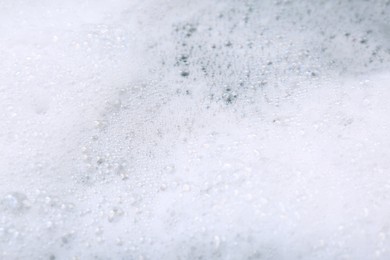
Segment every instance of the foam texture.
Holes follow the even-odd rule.
[[[132,0],[95,1],[81,0],[0,0],[0,259],[137,259],[390,259],[390,0],[323,1],[265,0]]]

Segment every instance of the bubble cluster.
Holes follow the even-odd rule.
[[[143,1],[39,1],[6,1],[0,2],[0,110],[0,249],[0,259],[377,259],[388,259],[390,255],[390,209],[388,203],[390,196],[390,117],[389,67],[390,63],[390,2],[386,0],[326,1],[257,0]]]

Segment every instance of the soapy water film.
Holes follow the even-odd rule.
[[[253,0],[180,0],[50,1],[0,0],[0,259],[347,259],[390,259],[390,0],[327,1]]]

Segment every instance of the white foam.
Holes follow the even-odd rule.
[[[388,178],[390,167],[389,68],[390,56],[387,31],[390,25],[389,4],[385,1],[342,3],[331,1],[326,3],[305,1],[135,1],[87,1],[3,1],[0,5],[0,102],[0,207],[0,258],[9,259],[322,259],[337,258],[368,259],[389,257],[389,207],[390,185]]]

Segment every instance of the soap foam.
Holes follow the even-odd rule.
[[[336,258],[367,259],[389,257],[389,208],[390,184],[387,177],[390,169],[389,75],[390,50],[388,32],[390,21],[388,1],[321,2],[299,1],[131,1],[112,1],[38,1],[5,1],[0,4],[0,29],[3,35],[0,41],[0,110],[1,175],[0,188],[0,254],[3,259],[322,259]]]

